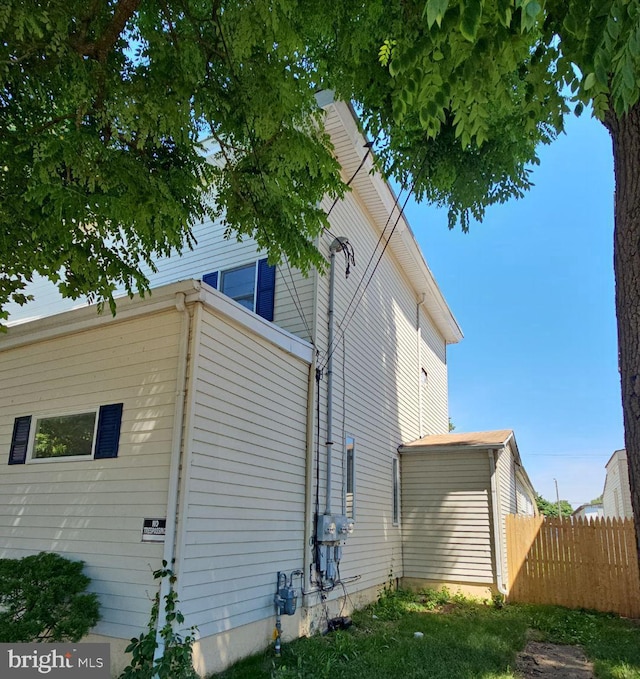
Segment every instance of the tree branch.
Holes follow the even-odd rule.
[[[120,0],[117,5],[111,21],[108,25],[99,39],[92,43],[85,43],[78,41],[74,46],[75,50],[83,55],[95,58],[100,62],[104,62],[108,53],[111,49],[122,32],[127,22],[138,8],[142,0]]]

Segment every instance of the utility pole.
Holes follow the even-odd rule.
[[[558,518],[561,519],[561,510],[559,494],[558,487],[558,483],[556,479],[554,478],[556,492],[556,496],[558,513]]]

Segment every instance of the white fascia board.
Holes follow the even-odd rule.
[[[449,446],[398,446],[398,454],[407,455],[425,453],[425,454],[438,453],[483,452],[490,450],[498,450],[503,448],[505,444],[490,444],[485,443],[481,444],[473,444]]]

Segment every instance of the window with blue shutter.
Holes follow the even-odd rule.
[[[269,321],[273,321],[274,315],[275,289],[276,267],[268,264],[267,259],[263,259],[258,261],[256,300],[255,310],[257,314]]]
[[[24,464],[28,459],[36,461],[116,458],[118,453],[123,403],[102,406],[98,409],[78,413],[40,416],[23,416],[15,419],[8,464]]]
[[[273,321],[274,315],[276,267],[269,265],[266,258],[255,262],[219,272],[204,275],[202,280],[245,307],[269,321]]]

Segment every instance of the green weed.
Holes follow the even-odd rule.
[[[541,640],[559,643],[580,644],[594,664],[597,677],[601,679],[640,679],[640,627],[614,617],[587,611],[572,611],[556,607],[513,605],[502,602],[478,602],[447,591],[424,590],[416,593],[384,587],[377,602],[353,615],[353,628],[285,644],[280,658],[274,658],[271,650],[241,662],[216,677],[220,679],[374,679],[515,679],[515,659],[534,629]]]

